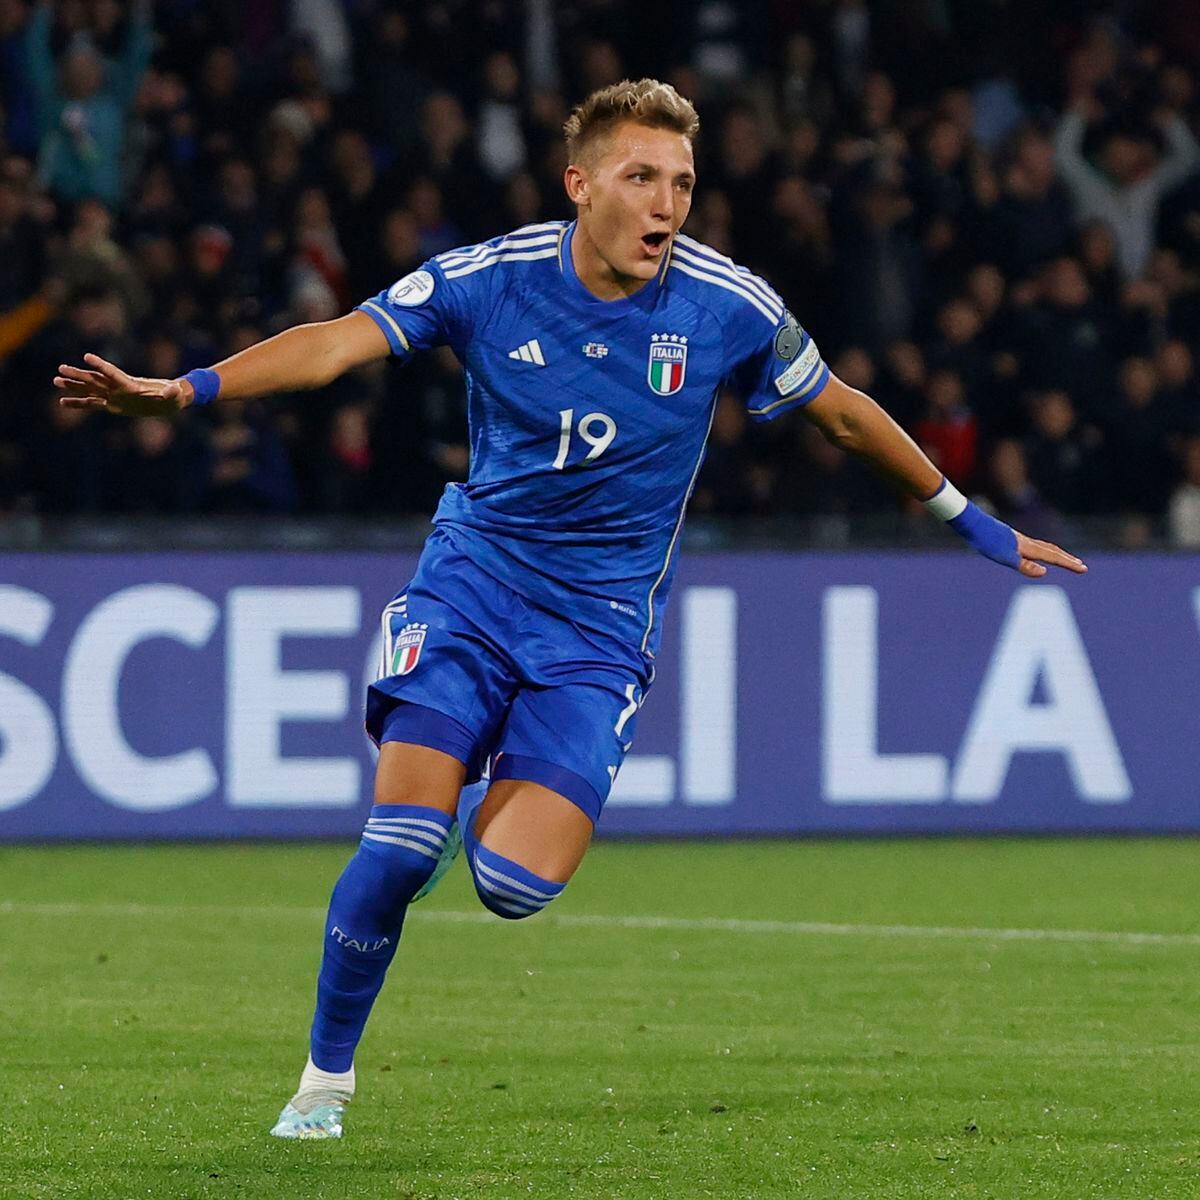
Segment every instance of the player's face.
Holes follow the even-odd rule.
[[[689,139],[676,132],[626,121],[609,134],[598,157],[590,165],[568,168],[567,189],[579,207],[579,227],[604,267],[618,280],[647,281],[656,275],[669,248],[670,241],[686,219],[691,206],[695,177],[693,154]]]

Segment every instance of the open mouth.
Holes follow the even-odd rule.
[[[657,256],[668,239],[668,233],[660,231],[647,234],[641,237],[641,242],[646,253],[651,256]]]

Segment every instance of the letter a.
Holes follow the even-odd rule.
[[[1115,803],[1130,799],[1132,788],[1067,597],[1062,588],[1039,585],[1017,589],[970,721],[952,779],[951,798],[960,802],[983,803],[998,799],[1014,753],[1053,750],[1065,756],[1077,793],[1088,802]],[[1039,677],[1043,682],[1047,703],[1031,703]]]

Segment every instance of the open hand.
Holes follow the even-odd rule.
[[[1088,568],[1082,561],[1052,543],[1032,539],[1015,530],[1017,541],[1017,549],[1020,559],[1018,570],[1021,574],[1029,578],[1040,578],[1047,573],[1048,568],[1045,564],[1060,567],[1078,574],[1086,573]]]
[[[161,416],[175,414],[190,402],[191,389],[178,381],[130,376],[115,365],[94,354],[83,355],[90,370],[61,364],[53,383],[63,394],[59,402],[69,407],[82,408],[99,407],[118,414],[133,416]]]

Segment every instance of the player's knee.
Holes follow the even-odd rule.
[[[489,910],[506,919],[521,919],[538,913],[560,894],[567,885],[545,879],[514,861],[489,849],[480,843],[476,843],[471,850],[470,865],[477,893],[481,901]]]
[[[335,899],[345,905],[345,910],[361,913],[369,925],[371,916],[388,922],[407,905],[431,876],[446,842],[452,821],[449,815],[425,806],[393,805],[376,805],[371,812],[357,852],[343,873],[335,889]]]

